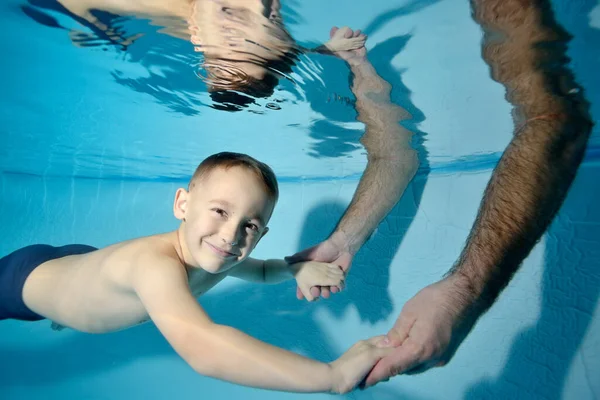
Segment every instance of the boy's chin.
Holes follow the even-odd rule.
[[[221,265],[210,265],[202,266],[199,268],[212,275],[220,274],[229,270],[233,267],[233,264]]]
[[[212,267],[200,266],[199,268],[205,272],[210,274],[213,275],[223,272],[226,269],[222,267]]]

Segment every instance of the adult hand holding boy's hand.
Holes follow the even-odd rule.
[[[311,292],[311,288],[316,287],[335,287],[341,290],[345,284],[345,272],[336,264],[313,261],[303,261],[298,263],[290,264],[290,268],[296,280],[300,292],[308,301],[312,301],[316,299]]]
[[[328,263],[338,265],[345,274],[349,269],[354,255],[349,250],[348,246],[344,245],[343,242],[331,237],[314,246],[301,251],[289,257],[285,257],[285,261],[291,264],[304,261],[315,261]],[[321,285],[312,287],[310,290],[312,297],[316,298],[320,297],[329,298],[330,292],[335,293],[339,292],[341,288],[334,286],[325,286]],[[297,297],[300,301],[305,297],[299,287],[297,289]]]
[[[477,310],[475,297],[471,293],[469,285],[461,282],[463,278],[456,276],[451,276],[426,287],[420,291],[405,304],[394,326],[388,333],[386,342],[395,347],[393,352],[380,360],[374,367],[367,377],[364,386],[368,387],[399,374],[417,374],[425,371],[433,367],[446,365],[453,356],[459,346],[472,328],[480,314]]]

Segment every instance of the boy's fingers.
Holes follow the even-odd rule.
[[[330,38],[332,38],[334,36],[338,29],[339,28],[335,26],[331,28],[330,33]]]
[[[386,337],[386,335],[379,335],[366,339],[366,341],[367,343],[373,346],[376,346],[379,342],[383,341]]]
[[[382,347],[380,346],[375,349],[374,353],[374,357],[376,361],[378,361],[386,357],[395,351],[396,350],[392,347]]]

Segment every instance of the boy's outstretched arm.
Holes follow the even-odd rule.
[[[310,292],[311,288],[317,286],[332,286],[337,287],[340,291],[344,286],[345,276],[344,272],[338,265],[319,262],[299,262],[294,264],[290,264],[282,259],[274,259],[264,260],[248,258],[228,271],[228,275],[251,282],[267,284],[277,284],[291,279],[295,279],[304,296],[310,301],[315,299]]]
[[[352,390],[366,375],[377,361],[387,354],[390,349],[378,348],[379,338],[361,342],[353,347],[339,359],[330,364],[319,362],[265,343],[251,337],[236,329],[214,323],[195,300],[189,289],[186,273],[180,265],[170,259],[142,262],[132,278],[134,290],[145,306],[150,317],[177,353],[195,370],[200,374],[242,385],[273,390],[300,392],[331,392],[342,393]]]

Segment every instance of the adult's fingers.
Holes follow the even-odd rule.
[[[335,26],[331,28],[330,33],[330,38],[332,38],[334,36],[338,29],[339,28]]]
[[[415,352],[411,346],[402,346],[395,348],[393,352],[382,359],[376,364],[367,377],[365,381],[365,387],[371,386],[379,382],[414,368],[419,365],[421,361],[419,353]]]
[[[317,298],[321,296],[321,291],[319,286],[313,286],[312,288],[311,286],[310,292],[313,297]]]

